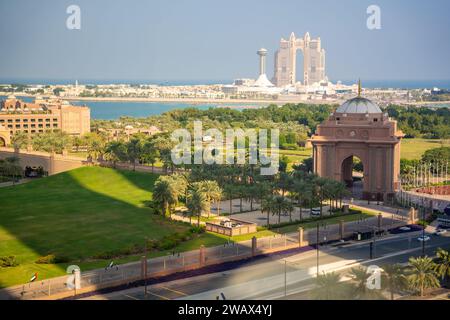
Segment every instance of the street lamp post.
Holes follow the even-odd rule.
[[[426,208],[422,207],[422,257],[425,257],[425,209]]]
[[[285,269],[284,267],[285,272],[284,283],[285,281],[284,291],[284,295],[286,298],[287,294],[287,261],[286,259],[284,260],[285,264]]]
[[[317,265],[316,276],[319,277],[319,223],[317,223],[316,236],[316,245],[317,251],[316,249],[317,253]]]
[[[147,289],[147,247],[148,239],[149,238],[145,237],[144,255],[145,259],[144,266],[144,296],[146,297],[148,292]]]

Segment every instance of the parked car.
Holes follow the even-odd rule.
[[[321,209],[312,209],[310,214],[312,215],[310,216],[319,216],[321,215],[320,210]]]
[[[420,236],[417,240],[420,242],[426,242],[430,240],[430,237],[428,236]]]
[[[448,232],[447,231],[446,229],[437,229],[435,232],[436,235],[442,235]]]

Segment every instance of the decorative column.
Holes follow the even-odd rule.
[[[257,238],[254,236],[252,239],[252,257],[256,256],[257,244]]]
[[[199,265],[202,266],[205,264],[205,249],[204,245],[202,245],[200,246],[199,255]]]
[[[303,227],[299,227],[298,232],[298,237],[299,247],[303,247],[304,245],[304,229]]]

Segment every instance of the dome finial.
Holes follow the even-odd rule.
[[[359,78],[358,83],[358,97],[361,97],[361,81]]]

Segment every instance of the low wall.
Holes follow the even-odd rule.
[[[417,193],[425,193],[431,195],[450,195],[450,185],[446,185],[442,186],[434,186],[418,188],[411,190]]]
[[[43,167],[44,171],[47,171],[49,175],[51,175],[67,171],[78,168],[89,163],[81,158],[66,156],[58,154],[52,154],[43,152],[33,151],[27,151],[23,150],[17,151],[11,148],[6,148],[2,147],[0,150],[0,160],[9,157],[19,157],[19,162],[23,169],[28,166],[33,167]]]

